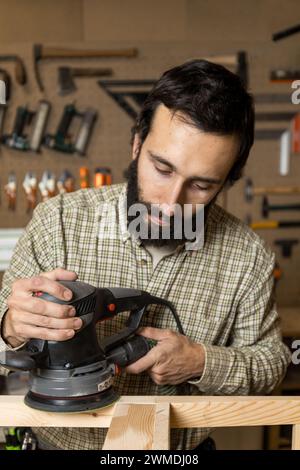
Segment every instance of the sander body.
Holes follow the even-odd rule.
[[[167,300],[154,296],[145,291],[127,288],[97,288],[89,284],[78,281],[60,281],[60,283],[72,291],[74,297],[69,301],[63,301],[46,293],[40,292],[34,294],[45,300],[74,306],[77,316],[81,318],[83,323],[81,328],[70,340],[62,341],[53,341],[37,339],[32,339],[21,349],[17,351],[7,351],[4,355],[4,360],[0,360],[1,365],[13,371],[29,371],[30,376],[29,385],[29,390],[25,397],[25,403],[32,408],[46,411],[65,412],[76,412],[100,408],[111,404],[119,398],[113,387],[114,378],[121,368],[133,363],[146,354],[154,346],[155,342],[137,334],[142,318],[148,306],[152,304],[164,305],[170,308],[178,324],[177,314],[172,303]],[[99,341],[97,336],[96,325],[99,321],[105,321],[111,319],[121,312],[129,312],[126,325],[122,330],[114,335]]]

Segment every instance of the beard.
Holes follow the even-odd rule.
[[[127,225],[129,232],[133,232],[131,228],[136,220],[138,216],[129,214],[131,208],[137,204],[143,206],[143,217],[139,217],[139,225],[138,238],[143,242],[144,246],[163,247],[171,247],[175,248],[187,242],[191,243],[196,240],[196,235],[192,238],[186,238],[184,228],[185,224],[189,224],[193,234],[198,234],[198,230],[197,217],[200,217],[196,212],[191,217],[178,216],[175,211],[175,216],[167,216],[163,214],[158,204],[154,204],[143,199],[141,190],[138,180],[138,166],[139,154],[130,164],[126,171],[127,185]],[[205,207],[205,212],[202,220],[205,222],[210,208],[217,198],[218,193]],[[153,216],[159,223],[153,223]]]

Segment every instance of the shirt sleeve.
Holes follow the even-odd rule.
[[[241,300],[236,314],[236,318],[229,343],[227,347],[207,344],[203,344],[205,355],[205,367],[199,380],[188,381],[197,387],[202,393],[213,395],[246,395],[265,394],[269,393],[280,383],[284,376],[291,357],[289,350],[283,343],[279,326],[279,319],[273,293],[273,280],[274,256],[271,254],[271,259],[260,266],[259,263],[253,270],[249,289]]]
[[[23,278],[28,278],[47,271],[54,269],[53,262],[53,256],[51,256],[51,224],[54,224],[51,220],[51,210],[46,202],[38,205],[35,210],[32,218],[19,239],[15,248],[8,268],[5,272],[3,277],[2,288],[0,292],[0,327],[5,314],[7,311],[7,299],[11,293],[11,288],[12,284],[16,279]],[[10,347],[2,338],[2,329],[0,329],[0,353],[10,350],[19,349],[22,345],[17,348]],[[0,374],[7,375],[9,371],[0,366]]]

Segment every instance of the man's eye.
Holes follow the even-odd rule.
[[[164,170],[157,167],[155,167],[157,171],[161,174],[165,175],[169,175],[173,172],[170,170]]]
[[[209,187],[200,186],[199,184],[192,184],[192,187],[197,190],[204,191],[210,190],[209,189]]]

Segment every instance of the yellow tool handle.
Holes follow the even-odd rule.
[[[271,229],[278,228],[279,224],[278,221],[257,221],[259,222],[254,222],[250,224],[250,226],[253,230],[260,229]]]

